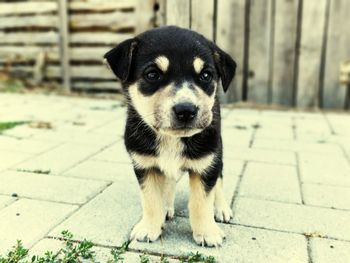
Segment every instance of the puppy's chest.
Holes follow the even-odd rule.
[[[156,167],[160,169],[165,175],[165,176],[177,179],[182,175],[184,171],[191,170],[196,172],[201,173],[210,166],[214,158],[214,154],[210,154],[201,158],[195,159],[191,159],[183,155],[186,146],[180,139],[171,137],[158,137],[157,156],[141,155],[133,153],[131,156],[138,167],[143,168],[149,168]]]

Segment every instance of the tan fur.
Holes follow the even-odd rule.
[[[218,179],[215,186],[215,200],[214,204],[215,210],[215,219],[220,222],[229,222],[232,217],[233,217],[231,208],[230,208],[225,199],[224,193],[223,190],[223,183],[222,178],[218,178]]]
[[[224,235],[223,231],[219,228],[214,219],[214,205],[215,191],[213,190],[208,193],[206,193],[202,183],[200,174],[196,173],[190,173],[190,190],[189,209],[189,213],[190,221],[193,233],[193,237],[196,242],[201,245],[216,246],[221,245],[223,241]]]
[[[169,59],[165,56],[160,56],[155,59],[155,62],[159,69],[164,73],[166,73],[168,69],[169,65]]]
[[[196,73],[199,74],[202,70],[204,66],[204,62],[201,58],[197,57],[195,57],[193,61],[193,67]]]
[[[141,194],[141,201],[142,205],[143,213],[142,219],[136,224],[132,231],[131,235],[131,239],[135,239],[141,241],[146,239],[146,241],[155,241],[161,234],[161,227],[164,222],[165,218],[165,208],[163,196],[164,182],[165,182],[164,177],[155,172],[151,170],[146,176],[144,181],[142,185]]]

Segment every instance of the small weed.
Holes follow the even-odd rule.
[[[182,256],[179,258],[180,262],[185,263],[193,263],[197,262],[210,263],[215,263],[217,262],[215,258],[212,256],[206,256],[202,254],[197,251],[196,253],[192,253],[192,251],[189,255],[183,256]]]
[[[113,258],[113,259],[108,261],[107,263],[114,263],[123,262],[124,258],[123,259],[123,255],[128,249],[128,247],[130,243],[130,241],[126,241],[128,242],[124,242],[122,246],[120,248],[114,249],[111,250],[111,254]]]
[[[11,129],[19,125],[22,125],[28,123],[25,121],[21,121],[17,122],[0,122],[0,134],[4,131],[10,129]]]
[[[17,241],[17,244],[4,256],[0,256],[0,263],[79,263],[86,262],[97,263],[95,256],[95,251],[93,251],[93,243],[85,239],[81,242],[74,241],[72,233],[66,230],[61,232],[62,236],[58,239],[64,242],[64,247],[55,252],[51,251],[47,251],[42,255],[35,255],[29,258],[29,249],[24,248],[21,241]],[[187,263],[203,262],[204,263],[213,263],[217,262],[215,258],[211,256],[205,256],[197,252],[179,258],[180,262]],[[108,263],[124,263],[124,254],[127,252],[130,241],[126,241],[120,248],[112,249],[111,252],[112,259],[105,261]],[[146,253],[139,256],[140,263],[149,263],[152,261]],[[169,263],[168,257],[161,256],[160,263]]]
[[[150,261],[150,259],[148,255],[144,254],[142,255],[140,255],[140,263],[149,263]]]

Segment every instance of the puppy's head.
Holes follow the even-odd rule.
[[[130,103],[146,123],[158,132],[182,137],[191,136],[209,126],[213,118],[213,108],[220,81],[225,92],[226,91],[235,73],[236,64],[230,56],[199,34],[189,30],[172,26],[149,30],[132,39],[126,40],[107,53],[105,57],[111,69],[121,81]]]

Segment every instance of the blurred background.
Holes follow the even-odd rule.
[[[148,29],[165,25],[176,25],[196,30],[215,42],[238,62],[238,73],[227,94],[221,96],[222,102],[245,102],[264,105],[295,106],[302,108],[327,108],[340,109],[349,108],[350,95],[349,91],[350,53],[350,1],[345,0],[156,0],[2,0],[0,4],[0,91],[32,91],[38,88],[48,91],[119,94],[121,89],[119,84],[103,62],[103,54],[120,42]]]

